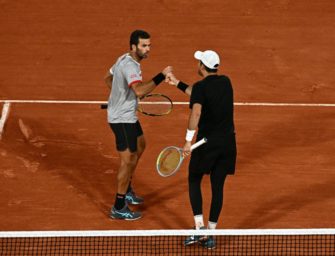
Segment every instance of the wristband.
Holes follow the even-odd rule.
[[[177,86],[177,88],[184,92],[185,94],[185,92],[188,87],[188,85],[184,83],[181,81],[180,81]]]
[[[160,73],[158,74],[152,79],[156,86],[160,84],[161,82],[165,80],[165,77],[163,73]]]
[[[186,141],[190,142],[190,140],[191,142],[195,133],[195,130],[191,130],[187,129],[186,138],[185,136]]]

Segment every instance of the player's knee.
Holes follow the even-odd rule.
[[[144,151],[146,147],[146,143],[144,137],[142,136],[138,139],[137,148],[137,155],[139,155],[140,156]]]
[[[144,152],[144,151],[146,147],[146,146],[145,142],[143,145],[139,146],[137,151],[139,156],[140,155]]]
[[[136,167],[138,157],[137,156],[136,154],[133,154],[128,157],[121,160],[121,165],[126,168],[128,169],[132,169],[135,165]]]

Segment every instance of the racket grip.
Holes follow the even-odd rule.
[[[102,109],[107,109],[108,108],[108,104],[101,104],[100,107]]]
[[[208,139],[204,138],[202,139],[191,146],[191,151],[202,145],[208,141],[206,140]]]

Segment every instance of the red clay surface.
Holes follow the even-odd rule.
[[[335,2],[331,1],[241,1],[142,1],[136,5],[131,1],[100,1],[93,4],[89,1],[2,1],[0,3],[0,99],[106,100],[109,92],[103,82],[103,77],[116,58],[128,50],[128,38],[131,31],[142,27],[152,34],[152,54],[142,64],[144,77],[149,79],[167,65],[174,66],[176,75],[188,83],[198,80],[194,50],[214,49],[222,55],[222,72],[230,76],[234,85],[236,102],[334,103],[335,35]],[[144,218],[135,222],[116,221],[108,218],[108,212],[114,200],[118,162],[113,135],[106,122],[106,113],[95,105],[33,104],[13,104],[0,147],[0,230],[155,229],[187,229],[194,225],[187,192],[187,161],[179,173],[170,178],[161,178],[155,172],[155,159],[161,149],[169,145],[182,145],[188,116],[188,106],[176,106],[169,116],[157,118],[139,116],[147,139],[147,149],[137,169],[134,184],[137,193],[145,197],[145,204],[136,208],[143,211]],[[238,106],[235,113],[238,147],[238,160],[236,176],[230,176],[226,183],[224,205],[218,228],[323,228],[335,226],[335,175],[334,171],[335,133],[335,109],[323,107],[258,107]],[[169,85],[162,85],[155,91],[165,93],[176,101],[187,101],[187,97]],[[209,184],[206,178],[204,184],[205,198],[209,199]],[[207,217],[209,204],[207,199],[204,208]]]

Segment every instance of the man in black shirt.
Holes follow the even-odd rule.
[[[188,178],[189,188],[189,195],[195,222],[195,229],[205,229],[202,208],[202,203],[201,182],[204,174],[209,174],[211,183],[212,197],[209,219],[207,229],[215,229],[223,204],[223,189],[226,176],[235,172],[236,152],[236,145],[234,123],[233,89],[229,77],[222,75],[218,75],[218,69],[220,62],[218,54],[212,50],[208,50],[203,52],[197,51],[194,56],[199,61],[198,68],[198,74],[204,78],[200,81],[196,82],[193,86],[189,86],[179,80],[171,73],[167,75],[167,82],[176,86],[181,90],[190,96],[190,106],[191,112],[189,118],[185,144],[183,148],[183,154],[187,155],[191,153],[190,146],[197,127],[198,131],[196,140],[198,141],[205,137],[208,139],[207,143],[196,149],[192,153],[189,166],[189,174]],[[184,244],[189,245],[198,242],[209,249],[215,248],[215,240],[211,237],[206,239],[202,237],[192,236],[186,239]]]

